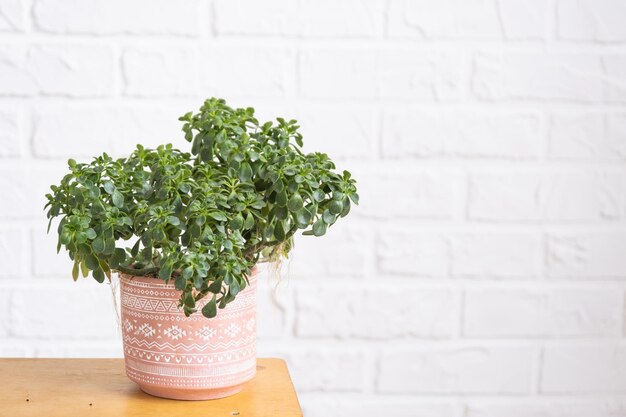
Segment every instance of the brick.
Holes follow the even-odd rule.
[[[73,261],[69,258],[68,253],[63,247],[57,255],[56,249],[58,240],[57,226],[59,221],[55,221],[52,225],[48,234],[45,228],[35,228],[32,233],[33,255],[33,261],[32,272],[35,277],[62,277],[65,279],[70,279],[73,266]]]
[[[605,74],[601,57],[594,55],[589,55],[546,53],[510,53],[492,54],[482,53],[475,56],[474,65],[473,90],[478,98],[486,100],[556,100],[586,102],[596,102],[604,100],[606,95]]]
[[[261,3],[242,1],[227,1],[219,0],[214,4],[216,20],[216,32],[220,35],[300,36],[307,37],[372,37],[382,35],[383,30],[384,2],[380,0],[369,1],[365,3],[357,0],[327,0],[312,2],[304,1],[274,0]],[[259,16],[265,17],[260,20]]]
[[[22,118],[20,112],[7,108],[0,108],[0,157],[15,157],[21,155],[22,133],[22,125],[21,120]]]
[[[540,387],[541,393],[626,393],[626,347],[619,345],[595,344],[587,345],[558,345],[546,347],[544,351]]]
[[[469,394],[523,394],[529,392],[532,375],[534,349],[527,347],[489,347],[475,346],[387,351],[381,355],[377,387],[380,393]]]
[[[40,94],[79,97],[108,96],[114,92],[114,61],[112,49],[108,47],[92,45],[88,46],[69,45],[59,46],[34,46],[27,48],[19,46],[5,46],[0,47],[0,81],[0,95],[27,95]]]
[[[292,79],[295,62],[295,55],[285,48],[249,47],[227,47],[175,48],[168,47],[160,48],[130,48],[124,51],[122,59],[122,66],[125,82],[125,94],[133,96],[189,96],[206,98],[203,92],[210,91],[212,95],[234,97],[282,97],[292,89]],[[218,62],[228,62],[228,65],[217,65]]]
[[[626,76],[626,55],[622,54],[615,54],[613,55],[609,55],[603,56],[602,62],[606,72],[607,97],[607,101],[611,103],[622,103],[626,102],[626,86],[623,81]]]
[[[626,245],[626,232],[619,231],[595,232],[575,232],[551,233],[548,237],[547,246],[548,250],[547,259],[548,272],[551,277],[558,278],[626,278],[626,260],[621,249]]]
[[[301,110],[294,115],[299,122],[304,139],[304,145],[303,149],[307,152],[313,152],[322,150],[333,159],[374,159],[377,153],[376,144],[375,115],[370,110],[360,109],[346,109],[344,105],[340,107],[324,106],[325,110],[306,108]]]
[[[165,0],[146,0],[134,1],[130,3],[119,0],[98,0],[86,2],[78,0],[37,0],[34,5],[33,12],[34,21],[38,28],[46,32],[59,33],[78,33],[103,35],[118,34],[128,34],[151,35],[155,34],[170,35],[197,35],[201,33],[201,24],[206,25],[206,21],[201,21],[200,0],[187,0],[172,2]],[[149,10],[158,10],[158,13],[150,13]]]
[[[322,348],[312,349],[304,350],[291,350],[287,355],[290,373],[297,391],[302,392],[328,391],[333,392],[358,392],[362,390],[364,382],[364,365],[366,360],[363,352],[357,349],[334,349],[330,350]]]
[[[385,169],[376,167],[366,171],[351,170],[358,181],[358,190],[361,198],[358,208],[360,215],[376,218],[416,218],[449,219],[452,215],[456,183],[461,180],[453,173],[442,169],[416,170],[401,166],[396,166],[389,169]]]
[[[626,141],[622,138],[626,137],[626,114],[621,114],[617,115],[609,115],[607,122],[607,135],[605,141],[606,144],[600,144],[601,150],[597,151],[596,154],[603,155],[607,155],[607,158],[614,158],[622,160],[626,157]]]
[[[352,228],[348,229],[343,225],[337,224],[329,229],[322,240],[311,236],[297,236],[295,240],[295,246],[289,257],[289,272],[295,276],[306,277],[313,277],[317,279],[323,279],[328,277],[347,276],[354,276],[361,277],[367,274],[369,262],[371,257],[371,236],[363,230]]]
[[[539,116],[533,113],[469,112],[404,110],[393,112],[387,112],[383,120],[382,152],[384,157],[393,158],[401,158],[443,156],[473,157],[534,158],[540,155],[543,147],[543,140],[540,131],[541,126]]]
[[[547,35],[550,21],[552,15],[551,4],[542,0],[530,2],[527,0],[497,0],[498,8],[505,39],[514,40],[530,40],[545,39]]]
[[[280,278],[278,271],[272,271],[272,268],[263,268],[259,274],[257,294],[257,334],[260,341],[279,339],[287,333],[287,310],[293,297],[289,288],[285,285],[280,285]]]
[[[623,190],[626,186],[626,175],[614,172],[580,171],[555,172],[542,170],[538,171],[526,169],[521,172],[505,172],[497,171],[471,175],[469,187],[468,211],[470,219],[494,221],[528,220],[575,221],[613,219],[621,217],[625,207]]]
[[[108,341],[99,340],[95,342],[91,341],[84,342],[80,341],[69,341],[67,340],[60,343],[53,341],[38,341],[34,347],[32,356],[36,357],[75,358],[123,358],[124,354],[122,340]]]
[[[29,172],[23,167],[19,167],[7,164],[0,167],[0,188],[3,194],[3,204],[0,204],[0,218],[7,219],[14,219],[27,217],[30,214],[34,213],[34,209],[30,204],[30,196],[29,186],[31,182]],[[38,206],[37,211],[39,212],[40,208]],[[43,207],[43,202],[40,207]]]
[[[607,158],[611,159],[619,156],[620,140],[609,140],[606,125],[606,116],[602,114],[584,113],[575,114],[557,114],[550,117],[549,140],[549,156],[556,159],[588,159],[595,158],[602,159]]]
[[[10,228],[4,228],[0,229],[0,263],[2,267],[0,270],[0,279],[14,280],[22,277],[29,263],[26,234],[25,230],[12,227]]]
[[[459,407],[454,405],[430,400],[425,401],[382,398],[373,398],[369,395],[357,398],[350,397],[346,398],[338,397],[326,398],[317,396],[313,397],[304,394],[298,396],[305,416],[310,417],[343,417],[348,416],[371,417],[389,416],[414,417],[459,417]]]
[[[0,95],[35,95],[40,89],[33,75],[29,69],[29,55],[26,48],[14,46],[0,45]]]
[[[64,281],[62,286],[46,288],[41,286],[31,288],[27,291],[15,291],[12,297],[10,331],[11,335],[22,338],[35,339],[74,339],[78,340],[93,339],[111,339],[118,338],[118,326],[116,322],[116,314],[113,306],[111,290],[107,285],[98,285],[92,278],[82,279],[75,283],[69,278]],[[49,321],[52,313],[54,317],[54,325]],[[85,319],[88,314],[89,320]]]
[[[262,3],[242,0],[216,0],[213,4],[215,20],[215,32],[220,35],[269,35],[286,36],[299,34],[301,21],[298,17],[299,2],[288,0],[269,0]]]
[[[382,35],[383,31],[386,2],[382,0],[372,0],[365,2],[358,0],[323,0],[319,1],[299,1],[300,32],[303,36],[320,37],[377,37]]]
[[[23,32],[25,29],[25,21],[24,17],[26,13],[25,11],[24,2],[20,0],[3,0],[0,4],[0,32]]]
[[[616,335],[620,333],[622,310],[622,296],[612,289],[559,289],[552,290],[527,290],[523,289],[507,290],[480,290],[470,291],[465,295],[464,326],[464,335],[478,337],[525,336],[529,337],[542,336],[597,336]]]
[[[395,230],[385,229],[383,233],[379,234],[376,247],[376,253],[380,271],[392,274],[402,274],[414,276],[439,277],[449,275],[449,246],[446,237],[440,234],[425,232],[418,230]]]
[[[626,414],[626,403],[620,399],[579,399],[575,398],[559,399],[548,399],[508,400],[510,399],[473,401],[467,406],[465,417],[567,417],[617,417]]]
[[[298,289],[296,299],[296,332],[298,336],[312,338],[327,337],[344,338],[387,339],[401,337],[443,338],[451,336],[455,332],[459,306],[458,295],[449,290],[427,289],[411,289],[403,288],[403,297],[397,297],[397,285],[390,285],[389,289],[363,287],[349,290],[336,285],[326,289],[318,289],[304,288]]]
[[[23,341],[17,341],[9,339],[7,340],[3,340],[0,344],[0,357],[5,358],[28,358],[33,357],[33,348]]]
[[[135,149],[137,143],[153,148],[161,144],[173,142],[176,146],[187,150],[188,144],[182,139],[181,124],[176,118],[186,112],[186,107],[179,105],[177,111],[174,106],[169,106],[165,109],[152,107],[98,106],[90,106],[83,104],[70,104],[51,107],[43,107],[36,110],[33,117],[34,123],[32,144],[34,154],[39,158],[88,158],[106,152],[113,156],[126,156]]]
[[[10,317],[10,305],[12,294],[12,289],[3,289],[0,292],[0,341],[4,338],[9,335]],[[1,349],[4,345],[4,341],[0,343],[0,357],[3,355],[3,351]]]
[[[112,51],[109,47],[89,45],[91,46],[46,46],[36,47],[31,50],[27,66],[28,70],[34,77],[41,93],[53,95],[63,95],[80,97],[97,96],[108,96],[114,92],[114,59]]]
[[[392,37],[405,37],[425,39],[450,38],[500,38],[502,33],[495,1],[483,0],[469,2],[461,0],[454,0],[433,4],[425,1],[391,0],[388,13],[389,25],[388,33]]]
[[[501,278],[528,278],[537,276],[541,273],[542,249],[540,237],[532,233],[504,232],[475,232],[455,235],[451,237],[451,249],[452,257],[451,266],[453,275],[480,278],[496,277]]]
[[[447,100],[459,98],[461,85],[462,60],[461,55],[430,50],[420,51],[403,48],[375,49],[333,49],[311,48],[301,53],[300,64],[300,93],[307,98],[394,99]]]
[[[567,159],[620,160],[626,159],[626,142],[624,138],[626,134],[626,114],[620,113],[613,114],[591,113],[568,113],[552,115],[549,132],[549,155],[556,159]]]
[[[618,0],[559,0],[557,4],[557,25],[558,37],[565,40],[580,41],[621,42],[626,41],[626,29],[621,18],[626,12],[626,4]]]

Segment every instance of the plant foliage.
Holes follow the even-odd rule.
[[[168,144],[152,150],[139,145],[129,157],[115,160],[105,153],[87,164],[68,160],[69,172],[46,196],[49,222],[58,217],[58,251],[64,246],[73,262],[73,279],[90,274],[100,283],[115,270],[135,276],[154,276],[166,281],[173,280],[177,289],[181,291],[180,304],[186,315],[195,313],[199,299],[207,297],[202,313],[211,319],[247,286],[247,277],[257,262],[274,260],[287,255],[292,246],[294,234],[301,228],[304,235],[322,236],[338,219],[348,214],[352,203],[358,204],[355,182],[349,172],[336,173],[334,164],[325,153],[302,153],[302,138],[296,120],[259,123],[252,108],[231,108],[221,99],[212,98],[205,101],[198,113],[188,113],[180,118],[185,139],[191,143],[191,153],[183,152]]]

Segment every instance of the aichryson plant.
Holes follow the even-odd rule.
[[[322,236],[338,219],[348,214],[352,203],[359,204],[354,180],[348,171],[336,172],[334,163],[323,153],[302,153],[302,138],[295,120],[260,123],[254,116],[254,108],[231,108],[221,99],[212,98],[205,101],[198,113],[189,112],[180,118],[185,139],[191,143],[191,153],[181,151],[168,144],[152,150],[139,145],[128,158],[114,159],[104,153],[89,164],[68,160],[69,171],[47,197],[47,216],[51,221],[59,217],[57,252],[64,246],[73,262],[73,279],[91,274],[99,283],[116,271],[135,276],[151,276],[173,282],[181,293],[180,304],[186,315],[194,314],[198,300],[210,297],[202,309],[203,315],[211,319],[247,286],[247,277],[258,262],[273,261],[288,254],[293,245],[293,235],[301,229],[304,235]]]

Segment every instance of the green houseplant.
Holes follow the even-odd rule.
[[[259,123],[252,108],[231,108],[221,99],[212,98],[205,101],[197,113],[188,113],[180,118],[185,139],[192,144],[189,152],[183,152],[168,144],[153,150],[138,146],[128,158],[114,159],[105,153],[86,164],[68,160],[69,171],[47,196],[47,215],[50,220],[58,219],[58,249],[65,248],[74,263],[72,273],[74,279],[91,274],[98,282],[103,282],[114,271],[130,276],[156,278],[169,285],[173,283],[179,295],[177,307],[188,317],[199,310],[206,318],[214,318],[250,284],[249,278],[256,263],[276,260],[288,254],[293,245],[293,235],[301,229],[304,235],[322,236],[339,218],[348,215],[352,203],[359,203],[355,182],[348,171],[336,172],[334,163],[323,153],[305,153],[301,150],[302,138],[296,121],[279,118],[274,122]]]

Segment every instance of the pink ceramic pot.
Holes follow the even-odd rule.
[[[160,279],[145,277],[136,277],[120,274],[121,314],[126,373],[144,392],[160,397],[184,400],[201,400],[221,398],[232,395],[242,390],[246,382],[253,378],[256,372],[256,268],[250,278],[250,283],[225,309],[219,310],[217,317],[208,320],[199,312],[187,318],[177,306],[180,293],[174,287],[173,282],[166,284]],[[208,299],[200,302],[199,311],[203,305]]]

